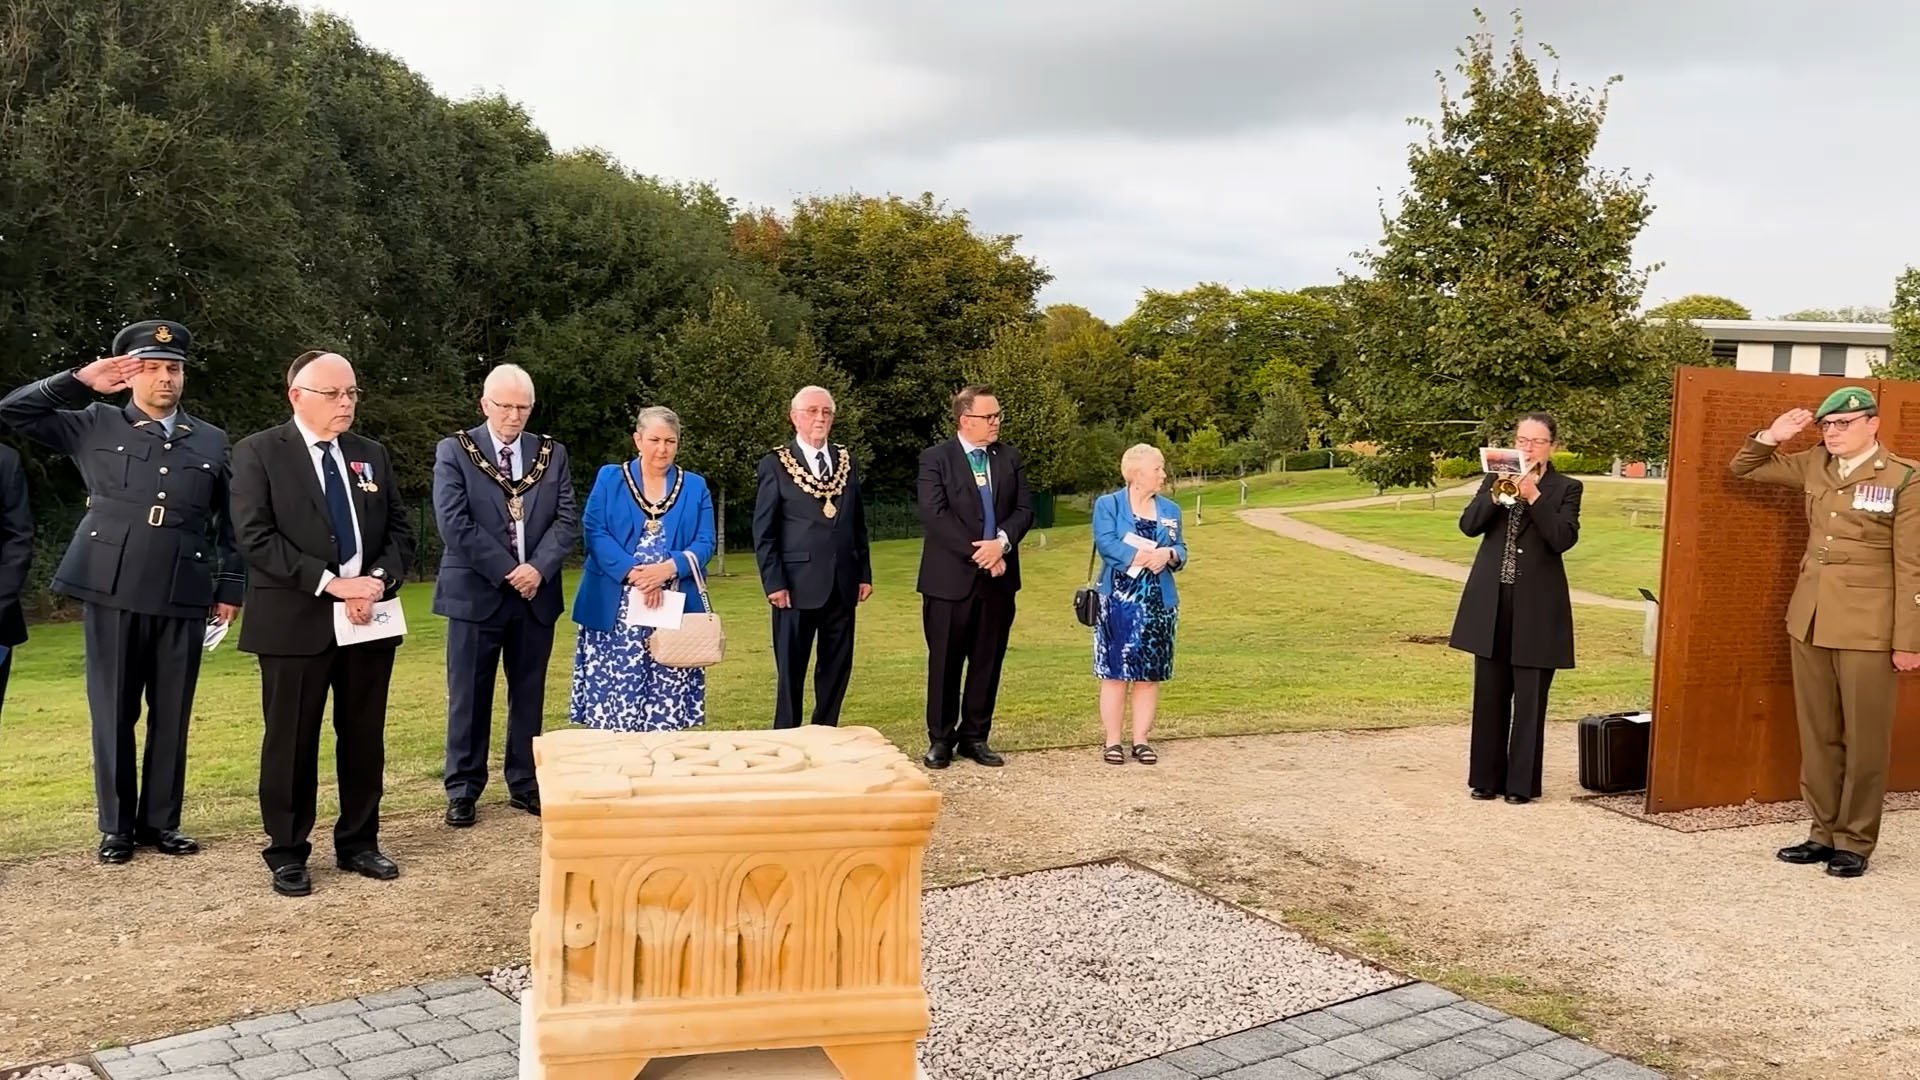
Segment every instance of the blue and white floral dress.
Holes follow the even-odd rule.
[[[623,588],[613,630],[579,629],[570,704],[570,722],[592,728],[634,732],[678,730],[703,725],[705,717],[705,670],[670,667],[657,662],[645,644],[655,629],[625,625],[627,606],[635,601],[632,591]],[[672,556],[662,532],[645,532],[635,554],[644,565],[664,561]]]
[[[1157,575],[1143,572],[1137,578],[1119,570],[1112,571],[1109,592],[1101,597],[1094,632],[1094,675],[1101,679],[1148,682],[1163,682],[1171,679],[1177,609],[1165,605]],[[1156,538],[1156,522],[1149,518],[1134,518],[1134,533],[1150,541]]]

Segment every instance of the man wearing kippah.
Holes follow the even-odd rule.
[[[1877,404],[1866,388],[1846,385],[1828,396],[1815,412],[1790,409],[1747,440],[1730,464],[1735,475],[1803,490],[1808,508],[1809,543],[1787,612],[1801,754],[1801,788],[1813,821],[1808,841],[1778,850],[1777,858],[1795,864],[1823,864],[1831,877],[1857,877],[1864,873],[1878,839],[1897,696],[1896,672],[1920,669],[1920,489],[1908,490],[1920,463],[1889,453],[1878,444]],[[1818,426],[1822,442],[1794,453],[1779,449],[1810,425]]]
[[[101,862],[126,863],[141,845],[174,857],[195,853],[199,844],[180,831],[188,723],[209,622],[230,622],[242,602],[245,580],[228,513],[229,447],[225,433],[179,407],[193,342],[185,325],[154,319],[128,325],[117,334],[108,356],[23,386],[0,400],[0,422],[72,458],[87,487],[87,510],[53,577],[53,592],[81,601]],[[136,759],[135,736],[143,696],[147,703],[144,770]],[[125,405],[94,401],[94,397],[131,391]]]

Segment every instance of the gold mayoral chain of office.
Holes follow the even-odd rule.
[[[845,446],[837,448],[836,467],[830,480],[822,480],[816,477],[808,467],[796,460],[790,448],[782,447],[775,452],[793,481],[804,493],[822,500],[822,514],[830,520],[838,514],[834,501],[843,494],[850,471],[850,457]]]
[[[507,507],[510,520],[518,522],[523,519],[525,511],[523,496],[537,484],[548,467],[554,443],[550,436],[539,436],[539,445],[533,465],[517,482],[508,478],[488,459],[468,433],[461,431],[456,436],[461,446],[478,469],[501,487],[507,496]]]
[[[662,530],[661,520],[677,502],[683,486],[685,474],[684,470],[675,470],[675,483],[662,500],[656,502],[647,498],[641,485],[635,481],[631,467],[622,466],[621,472],[633,498],[646,518],[645,532],[650,535],[657,534]]]

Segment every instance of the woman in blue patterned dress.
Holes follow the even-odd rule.
[[[1100,709],[1105,738],[1104,761],[1118,765],[1127,759],[1120,742],[1123,716],[1131,696],[1131,756],[1149,766],[1158,760],[1147,740],[1155,715],[1160,684],[1171,678],[1178,600],[1173,574],[1186,566],[1187,556],[1178,504],[1158,494],[1165,481],[1165,462],[1158,448],[1143,443],[1126,450],[1120,467],[1127,486],[1096,499],[1093,510],[1093,540],[1100,559],[1098,615],[1093,630],[1094,673],[1100,681]]]
[[[686,593],[685,611],[704,611],[693,575],[695,565],[703,569],[715,550],[715,511],[705,479],[675,465],[681,421],[669,408],[649,407],[639,413],[633,438],[638,455],[633,461],[601,467],[584,509],[582,527],[587,557],[571,614],[579,629],[570,699],[570,720],[583,726],[624,731],[680,730],[704,723],[705,678],[703,669],[666,667],[655,660],[646,645],[654,629],[625,625],[630,603],[659,607],[664,590]]]

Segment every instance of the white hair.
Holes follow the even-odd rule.
[[[803,400],[810,395],[817,394],[825,396],[830,407],[837,409],[837,405],[830,391],[823,387],[815,385],[805,386],[795,394],[790,404],[790,410],[799,411]]]
[[[490,395],[497,389],[513,386],[525,390],[530,404],[535,400],[534,383],[530,376],[523,368],[513,364],[502,364],[493,368],[486,377],[483,386],[483,393]]]
[[[1164,456],[1158,448],[1151,444],[1141,443],[1129,447],[1122,455],[1120,466],[1123,479],[1130,483],[1135,470],[1150,462],[1155,462],[1164,465]]]
[[[672,409],[662,406],[648,406],[638,412],[634,431],[642,435],[649,426],[657,423],[667,425],[677,438],[681,433],[681,423],[679,417]]]

